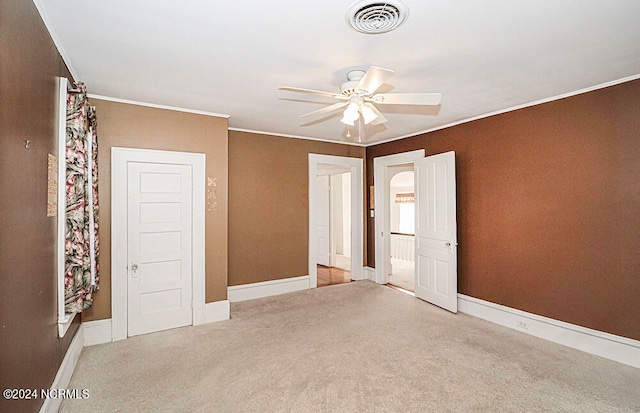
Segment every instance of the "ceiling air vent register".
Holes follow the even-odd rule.
[[[345,16],[347,24],[356,31],[367,34],[377,34],[389,32],[401,26],[406,20],[409,14],[407,6],[402,2],[398,0],[385,2],[366,0],[359,0],[350,6]]]

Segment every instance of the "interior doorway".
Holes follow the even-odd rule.
[[[390,270],[387,283],[411,292],[415,292],[415,214],[414,177],[413,164],[389,166],[390,177],[390,188],[388,201],[389,211],[388,215],[390,227]]]
[[[393,268],[391,258],[391,220],[390,216],[391,202],[391,181],[394,176],[402,172],[414,171],[414,161],[425,157],[425,151],[422,149],[409,152],[374,158],[375,212],[375,273],[375,281],[380,284],[389,284],[389,275],[392,274]]]
[[[342,283],[351,281],[351,189],[351,175],[350,168],[337,165],[319,164],[317,174],[317,227],[318,249],[317,259],[318,269],[318,287]]]
[[[309,154],[309,288],[314,288],[326,282],[318,277],[332,276],[341,277],[347,281],[362,279],[363,269],[362,265],[364,244],[363,173],[363,159],[327,155]],[[329,270],[332,274],[325,274]]]
[[[424,149],[410,152],[374,158],[375,227],[375,282],[387,285],[392,272],[390,202],[391,180],[395,174],[393,170],[409,164],[413,166],[414,174],[415,229],[414,234],[414,296],[453,312],[457,312],[457,244],[455,152],[448,152],[425,157]]]

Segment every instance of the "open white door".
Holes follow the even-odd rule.
[[[415,243],[415,293],[417,297],[455,313],[457,309],[457,239],[456,206],[455,152],[447,152],[418,160],[414,162],[416,196],[415,201],[416,220]]]

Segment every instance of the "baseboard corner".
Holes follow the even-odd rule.
[[[83,322],[84,330],[84,346],[88,346],[107,343],[113,341],[112,336],[112,319],[102,319],[93,321]]]
[[[362,278],[365,280],[369,280],[375,282],[375,268],[374,268],[366,266],[364,267],[363,268],[363,273],[364,277]]]
[[[229,300],[222,300],[220,301],[211,302],[205,304],[205,323],[208,323],[226,320],[230,319],[230,304]]]

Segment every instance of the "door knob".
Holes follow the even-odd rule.
[[[138,276],[138,272],[137,274],[138,268],[138,264],[133,264],[131,265],[131,269],[132,271],[131,276],[135,278],[136,277]]]
[[[445,246],[448,248],[450,248],[451,247],[451,243],[449,242],[445,242]]]
[[[132,267],[132,269],[133,271],[137,271],[138,267],[138,266],[137,264],[133,264]]]

